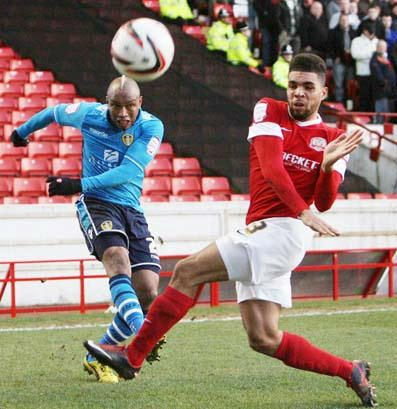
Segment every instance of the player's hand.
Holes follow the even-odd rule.
[[[14,147],[24,147],[28,145],[29,141],[29,139],[27,138],[25,139],[20,137],[16,130],[14,130],[11,135],[11,139]]]
[[[78,193],[82,191],[81,179],[74,179],[66,177],[61,177],[51,176],[47,178],[46,182],[49,183],[49,196],[61,195],[65,196],[72,195]]]
[[[338,236],[340,235],[339,231],[334,228],[318,217],[311,211],[311,210],[307,209],[302,211],[302,212],[298,217],[304,224],[321,235]]]
[[[357,129],[348,134],[344,133],[327,145],[324,151],[322,166],[323,171],[330,171],[334,163],[338,160],[349,154],[357,148],[363,139],[363,129]]]

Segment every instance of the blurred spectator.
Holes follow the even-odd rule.
[[[384,29],[380,16],[381,8],[378,3],[371,3],[368,8],[367,15],[363,17],[362,21],[358,29],[359,36],[362,32],[362,27],[364,23],[368,21],[369,22],[374,24],[375,28],[375,36],[378,38],[383,38],[384,36]]]
[[[258,19],[258,25],[262,34],[262,51],[261,56],[265,66],[272,66],[277,58],[277,48],[278,36],[280,35],[282,26],[280,20],[280,0],[254,0],[254,5]]]
[[[236,33],[230,43],[227,52],[227,60],[234,65],[243,64],[247,65],[247,66],[256,68],[260,65],[260,61],[254,58],[249,47],[249,38],[251,35],[251,31],[248,26],[244,21],[239,21],[236,26]]]
[[[354,1],[351,1],[350,4],[349,18],[349,22],[351,26],[354,30],[358,30],[359,25],[361,24],[361,20],[358,14],[358,2]],[[357,25],[356,23],[357,21]]]
[[[384,38],[386,41],[388,50],[395,44],[397,43],[397,33],[392,27],[392,17],[390,14],[386,14],[382,16],[382,21],[384,28]]]
[[[310,9],[314,1],[315,0],[303,0],[302,5],[303,15],[308,14],[310,13]]]
[[[330,0],[330,1],[326,3],[326,16],[328,21],[330,21],[332,16],[333,15],[341,12],[341,5],[340,7],[341,0]]]
[[[397,2],[393,4],[391,8],[392,24],[392,28],[396,31],[397,31]]]
[[[310,13],[303,16],[300,23],[299,32],[301,39],[301,49],[304,51],[309,51],[316,54],[325,59],[327,47],[328,27],[327,19],[323,13],[323,8],[322,3],[318,1],[314,1],[310,9]]]
[[[248,24],[249,28],[251,31],[251,35],[249,39],[249,45],[251,50],[253,50],[253,35],[254,31],[257,27],[257,16],[256,11],[254,5],[254,0],[248,0]]]
[[[375,28],[373,23],[367,21],[362,23],[362,34],[352,40],[351,49],[351,57],[355,60],[356,76],[359,86],[359,111],[366,112],[373,111],[373,103],[370,70],[370,61],[374,52],[375,52],[378,39],[375,35]]]
[[[229,47],[230,41],[234,38],[233,26],[228,22],[229,12],[225,8],[221,8],[218,14],[218,20],[213,23],[210,28],[207,35],[207,48],[212,51],[216,51],[221,53],[225,55]]]
[[[278,39],[279,44],[279,48],[287,44],[290,44],[294,50],[299,50],[301,46],[300,36],[298,34],[298,29],[303,13],[300,0],[281,0],[280,5],[280,14],[281,32]]]
[[[383,40],[379,40],[377,44],[376,51],[373,55],[370,62],[370,70],[372,79],[372,83],[375,106],[375,112],[391,112],[395,110],[391,103],[391,99],[396,97],[396,78],[394,70],[391,63],[388,58],[387,49],[387,43]],[[383,123],[385,119],[381,116],[377,116],[373,119],[375,123]]]
[[[282,88],[286,89],[288,85],[288,76],[290,63],[293,57],[293,49],[290,44],[286,44],[281,48],[280,55],[275,63],[272,67],[272,78],[274,83],[278,86]]]
[[[349,18],[349,24],[353,29],[357,30],[357,29],[360,24],[360,20],[357,14],[351,13],[351,4],[349,0],[340,0],[340,7],[341,11],[334,13],[331,17],[329,21],[329,29],[332,29],[336,27],[339,23],[341,14],[347,14]],[[351,3],[353,4],[357,7],[357,3]]]
[[[331,30],[330,30],[328,38],[328,57],[332,59],[332,70],[335,87],[334,95],[337,102],[344,102],[345,98],[346,82],[354,76],[354,70],[353,61],[350,53],[351,43],[356,36],[356,32],[349,24],[349,16],[346,14],[340,14],[339,23],[337,27]]]
[[[187,1],[188,0],[159,0],[160,14],[166,19],[182,24],[186,22],[190,22],[194,19],[193,13]]]

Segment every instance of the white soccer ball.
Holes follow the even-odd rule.
[[[119,28],[114,37],[111,44],[112,63],[118,72],[132,78],[137,81],[144,82],[155,80],[165,73],[172,63],[175,48],[173,40],[167,28],[161,22],[148,18],[138,18],[127,21]]]

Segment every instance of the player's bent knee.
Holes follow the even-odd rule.
[[[257,352],[272,356],[277,350],[279,345],[279,341],[277,337],[272,337],[264,335],[256,334],[248,334],[248,341],[251,348]]]
[[[171,283],[179,287],[187,287],[191,286],[192,279],[195,274],[194,262],[191,261],[190,257],[180,260],[175,266],[172,278]]]
[[[110,277],[120,274],[124,274],[130,277],[131,275],[130,268],[130,264],[127,251],[124,247],[118,247],[114,246],[106,249],[103,254],[102,261],[108,275]]]

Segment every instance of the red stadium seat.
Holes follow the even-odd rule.
[[[167,142],[162,142],[156,156],[157,159],[162,158],[172,159],[174,157],[174,153],[173,148],[171,144]]]
[[[12,143],[8,142],[3,142],[1,143],[0,144],[0,158],[22,158],[27,156],[27,147],[14,147]]]
[[[228,179],[225,177],[220,176],[218,177],[203,177],[201,180],[202,186],[202,190],[203,194],[229,194],[232,192],[231,191]]]
[[[19,176],[20,172],[19,167],[19,163],[16,159],[12,158],[3,158],[5,159],[0,159],[0,175],[3,176]]]
[[[50,94],[50,89],[48,84],[42,83],[32,84],[27,82],[24,86],[24,95],[27,97],[48,97]]]
[[[38,198],[38,203],[41,204],[59,204],[72,203],[72,201],[70,197],[68,195],[67,197],[63,196],[55,196],[53,197],[41,196],[39,197]]]
[[[41,159],[50,159],[54,158],[58,156],[58,143],[56,142],[30,142],[28,146],[28,155],[30,158]]]
[[[51,84],[51,94],[52,96],[57,98],[62,97],[70,97],[72,98],[76,96],[76,90],[74,84],[68,83],[55,83]]]
[[[249,201],[250,199],[250,195],[248,194],[231,194],[231,198],[230,196],[231,201]]]
[[[80,130],[73,127],[68,126],[64,126],[62,132],[63,136],[63,140],[66,142],[81,142],[82,140],[82,135],[80,131]]]
[[[23,86],[20,84],[10,84],[0,83],[0,96],[3,97],[16,97],[23,96]]]
[[[11,135],[14,129],[16,129],[17,126],[10,124],[5,124],[3,127],[3,140],[6,142],[10,142],[11,140]]]
[[[159,195],[142,195],[140,199],[140,203],[157,202],[167,202],[169,201],[167,196]]]
[[[11,47],[0,47],[0,59],[10,60],[18,56]]]
[[[201,190],[200,178],[193,176],[189,176],[185,177],[176,177],[172,178],[172,195],[199,195],[202,193]]]
[[[6,71],[4,72],[3,81],[5,83],[20,84],[22,85],[28,82],[29,82],[29,75],[27,72],[23,71]]]
[[[52,97],[47,97],[46,100],[46,106],[49,107],[57,105],[63,103],[72,103],[73,99],[72,97],[62,97],[58,98]]]
[[[347,194],[347,199],[372,199],[372,195],[369,193],[360,193],[352,192]]]
[[[172,162],[173,164],[173,170],[176,177],[183,176],[201,176],[202,172],[200,164],[197,158],[193,157],[188,157],[184,158],[173,158]]]
[[[10,196],[6,196],[8,197],[4,197],[3,202],[5,204],[14,204],[12,205],[19,204],[37,204],[37,198],[33,197],[25,196],[18,197]]]
[[[18,109],[18,100],[16,97],[10,96],[4,96],[0,97],[0,109],[6,110],[10,111],[10,112]]]
[[[221,194],[217,194],[209,195],[203,194],[201,195],[200,196],[200,201],[203,202],[226,201],[230,201],[229,195]]]
[[[145,7],[152,10],[153,11],[157,13],[161,12],[160,11],[160,9],[159,0],[143,0],[142,2]]]
[[[9,124],[9,123],[11,119],[11,113],[7,111],[0,108],[0,125],[2,125]]]
[[[10,61],[5,59],[0,59],[0,71],[9,71],[10,69]]]
[[[218,15],[220,10],[222,9],[226,9],[231,17],[233,17],[234,16],[233,9],[232,5],[228,4],[220,3],[214,3],[213,6],[213,17],[214,19],[218,19]]]
[[[46,195],[46,185],[45,178],[41,177],[29,177],[25,178],[14,178],[13,183],[13,188],[14,196],[29,196],[33,197],[42,196]]]
[[[200,200],[198,196],[194,195],[170,195],[169,197],[169,201],[172,202],[199,202]]]
[[[53,158],[52,161],[52,171],[53,175],[58,176],[64,176],[79,177],[81,173],[81,162],[79,159],[71,158]]]
[[[0,195],[1,197],[12,196],[13,184],[13,178],[9,177],[0,177]]]
[[[345,195],[342,193],[338,193],[336,196],[336,200],[342,200],[346,199]]]
[[[171,192],[171,178],[164,176],[159,176],[155,177],[147,177],[143,179],[142,194],[145,195],[159,195],[168,196]]]
[[[163,158],[154,158],[145,169],[145,176],[151,177],[152,176],[171,176],[173,175],[173,171],[171,163],[169,159]]]
[[[82,156],[82,144],[79,142],[63,142],[59,143],[59,157],[64,158],[81,158]]]
[[[34,70],[34,66],[32,60],[30,59],[11,59],[10,62],[10,70],[13,71],[20,71],[29,72]]]
[[[41,83],[50,84],[54,82],[54,77],[52,72],[48,71],[31,71],[29,77],[29,82],[32,83]]]
[[[52,173],[47,159],[43,159],[41,158],[37,159],[33,158],[21,158],[21,177],[38,176],[48,176]]]
[[[375,193],[375,199],[397,199],[397,194],[387,193]]]
[[[52,123],[46,127],[36,131],[33,135],[35,141],[39,142],[40,141],[61,141],[62,139],[62,132],[61,128],[58,124],[54,123]]]
[[[183,25],[182,28],[185,33],[193,37],[194,38],[198,39],[201,43],[205,45],[206,43],[206,37],[204,32],[201,26],[187,25]]]
[[[46,107],[46,103],[45,98],[36,96],[34,97],[19,97],[18,102],[20,111],[28,111],[37,112],[45,108]]]
[[[34,113],[30,111],[22,112],[24,111],[13,111],[12,114],[12,124],[19,126],[21,125],[29,119],[34,115]]]
[[[74,97],[72,102],[74,103],[87,102],[97,102],[97,99],[93,97]]]

